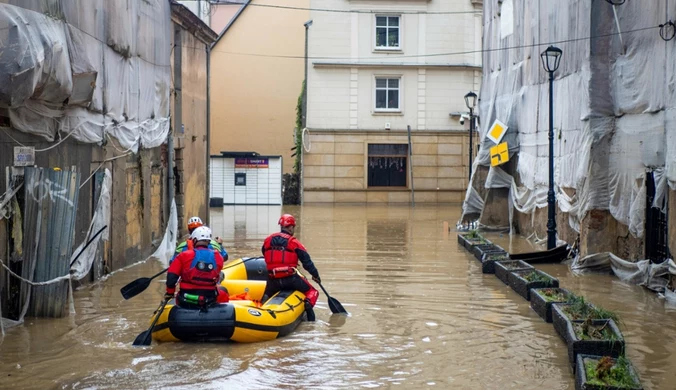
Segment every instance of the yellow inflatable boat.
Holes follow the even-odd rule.
[[[228,303],[218,304],[202,310],[188,309],[176,306],[174,300],[169,302],[160,316],[152,332],[153,339],[160,341],[217,341],[254,342],[271,340],[289,334],[306,318],[305,295],[298,291],[280,291],[263,304],[259,303],[264,293],[267,277],[264,258],[243,258],[224,264],[223,272],[225,276],[221,284],[228,289],[231,299]],[[238,300],[232,298],[244,298]]]

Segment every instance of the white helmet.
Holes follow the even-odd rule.
[[[211,241],[212,236],[212,232],[211,229],[205,226],[200,226],[193,231],[190,238],[196,241]]]

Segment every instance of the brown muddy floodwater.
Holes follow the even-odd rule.
[[[317,309],[317,323],[302,323],[292,335],[270,342],[254,344],[219,344],[155,343],[149,348],[132,348],[131,341],[148,326],[148,319],[162,298],[163,281],[157,281],[143,294],[127,302],[120,297],[119,288],[137,277],[152,275],[162,267],[155,262],[138,265],[75,292],[76,315],[63,319],[27,319],[26,325],[11,329],[0,345],[0,388],[130,389],[147,388],[252,389],[417,388],[463,389],[573,389],[574,378],[567,362],[567,349],[552,327],[541,320],[520,297],[492,275],[482,275],[479,263],[457,245],[455,232],[444,232],[443,221],[449,222],[453,231],[460,212],[459,207],[424,207],[308,206],[283,209],[300,217],[298,236],[308,249],[320,271],[326,289],[351,312],[351,317],[332,316],[322,294]],[[637,367],[646,389],[668,389],[676,387],[676,359],[671,357],[676,348],[676,309],[665,308],[662,299],[640,287],[630,286],[610,276],[573,277],[564,264],[538,267],[560,278],[562,286],[587,296],[591,301],[618,312],[623,319],[628,355]],[[230,207],[212,211],[213,232],[224,237],[231,258],[258,255],[263,238],[275,229],[281,207]],[[510,245],[513,251],[531,250],[526,241],[514,237]],[[490,238],[510,249],[509,236],[493,234]]]

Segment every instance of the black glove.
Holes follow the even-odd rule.
[[[172,293],[168,293],[167,291],[164,295],[164,300],[168,301],[169,300],[173,299],[174,298],[174,294]]]
[[[312,276],[312,280],[317,283],[320,284],[321,284],[321,280],[319,276],[320,275],[315,275],[317,276]]]

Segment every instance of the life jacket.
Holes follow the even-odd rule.
[[[299,259],[295,251],[298,246],[295,239],[290,235],[282,232],[278,232],[269,236],[265,241],[263,247],[263,252],[269,276],[275,279],[283,278],[295,274]]]
[[[181,277],[181,289],[204,289],[215,288],[219,279],[220,274],[215,257],[216,252],[210,249],[193,249],[194,256],[189,267],[183,270]]]

